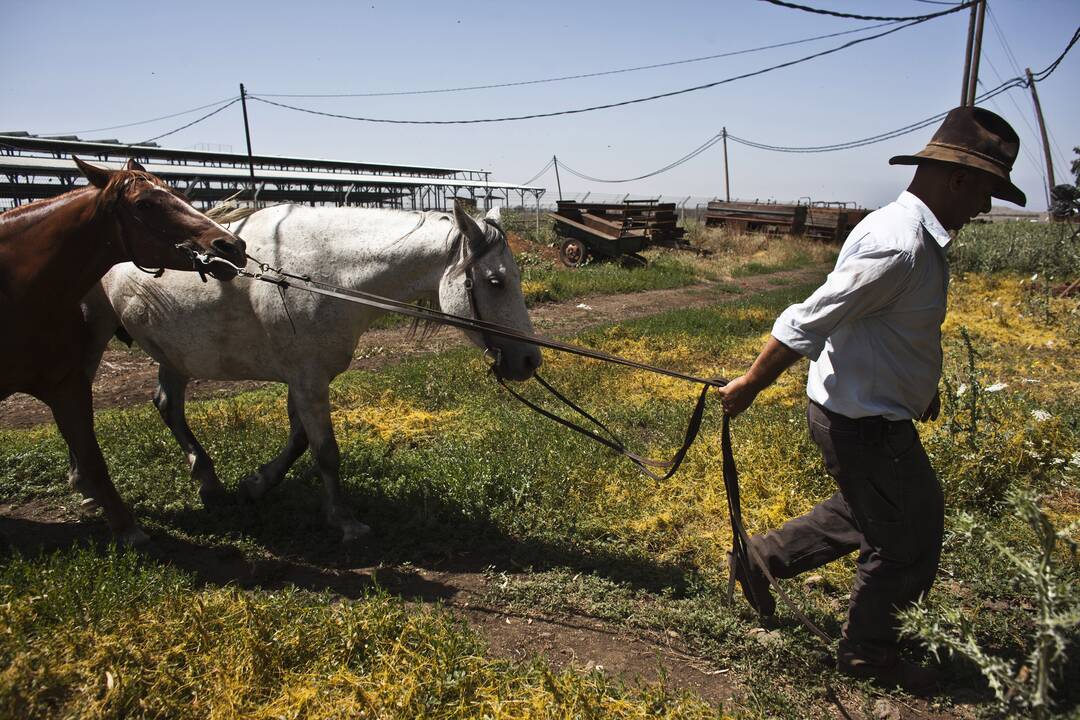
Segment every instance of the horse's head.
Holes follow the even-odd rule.
[[[125,259],[146,267],[159,267],[182,270],[204,270],[219,279],[228,280],[236,276],[236,271],[226,263],[214,260],[221,259],[240,267],[246,264],[245,243],[220,225],[199,212],[184,198],[134,160],[130,160],[122,170],[112,170],[95,166],[73,157],[76,164],[92,185],[100,190],[99,208],[111,211],[120,227],[121,252]]]
[[[456,258],[443,275],[439,288],[439,306],[445,312],[499,324],[531,335],[534,331],[526,308],[522,291],[520,273],[498,221],[498,209],[493,210],[479,223],[466,213],[460,205],[455,204],[454,213],[457,235],[455,244]],[[540,351],[535,345],[488,334],[466,332],[471,341],[494,355],[497,360],[495,368],[500,377],[518,381],[530,378],[542,362]]]

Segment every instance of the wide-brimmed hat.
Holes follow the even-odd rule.
[[[993,192],[993,196],[1022,206],[1026,205],[1026,195],[1010,181],[1010,173],[1019,151],[1019,138],[1008,122],[994,113],[979,107],[967,106],[956,108],[950,111],[926,147],[914,155],[898,155],[889,160],[890,164],[915,165],[925,160],[940,161],[977,168],[1000,178],[1000,182]]]

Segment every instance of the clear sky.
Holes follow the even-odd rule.
[[[23,130],[38,134],[78,131],[81,137],[139,142],[199,117],[199,112],[128,129],[84,131],[156,117],[236,95],[241,81],[251,93],[357,93],[416,90],[523,81],[624,68],[721,53],[866,26],[873,23],[804,13],[753,0],[694,2],[383,2],[203,2],[75,2],[2,0],[0,19],[0,131]],[[570,167],[595,177],[622,178],[650,172],[685,154],[725,126],[735,135],[773,145],[820,145],[875,135],[946,110],[959,102],[967,14],[965,10],[792,68],[672,98],[585,114],[494,124],[447,126],[384,125],[315,117],[251,102],[252,146],[259,153],[485,169],[504,182],[525,182],[555,154]],[[862,36],[849,35],[773,50],[611,76],[508,88],[395,97],[293,98],[281,101],[342,114],[425,120],[484,118],[571,109],[671,91],[782,63]],[[854,150],[812,155],[777,154],[729,144],[732,197],[855,201],[873,208],[892,199],[909,181],[911,169],[886,165],[890,155],[921,150],[933,127],[897,139]],[[1042,69],[1059,54],[1080,22],[1078,0],[990,0],[984,39],[981,80],[988,89],[1017,74],[997,29],[999,25],[1020,68]],[[724,196],[722,154],[719,144],[688,163],[655,178],[619,185],[594,184],[563,175],[563,192],[631,193],[635,196]],[[1080,140],[1080,46],[1038,88],[1050,133],[1058,183],[1068,179],[1067,164]],[[1043,164],[1029,92],[1018,88],[986,104],[1014,125],[1023,145],[1013,174],[1033,209],[1044,209]],[[158,142],[173,148],[217,143],[244,151],[241,106],[235,105],[207,120]],[[946,7],[921,0],[802,0],[817,7],[874,15],[918,15]],[[550,171],[535,183],[555,191]]]

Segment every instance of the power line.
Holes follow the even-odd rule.
[[[526,181],[519,184],[526,186],[530,185],[550,169],[555,161],[553,157],[552,159],[547,162],[541,170],[536,173],[533,177]]]
[[[1018,75],[1022,75],[1022,70],[1006,38],[1003,30],[997,20],[995,14],[989,4],[987,6],[987,12],[995,32],[1012,66],[1014,72]]]
[[[945,111],[905,126],[869,137],[835,144],[815,146],[781,146],[762,143],[739,137],[728,133],[728,138],[737,143],[758,149],[777,152],[796,153],[813,153],[837,151],[857,148],[896,138],[919,130],[936,123],[944,118],[950,111]],[[1017,78],[975,98],[981,102],[988,100],[1009,89],[1023,86],[1024,80]]]
[[[680,158],[654,171],[636,177],[620,179],[605,179],[593,177],[573,169],[561,161],[560,166],[567,171],[581,179],[588,181],[615,184],[636,181],[659,175],[683,164],[704,152],[723,139],[723,135],[718,133],[711,137],[696,148]]]
[[[1040,82],[1053,73],[1064,58],[1080,38],[1080,26],[1078,26],[1069,43],[1063,51],[1050,66],[1037,73],[1033,74],[1033,77],[1036,82]]]
[[[973,5],[973,0],[954,5],[949,9],[925,15],[901,17],[870,16],[827,10],[798,4],[781,0],[760,0],[765,2],[779,6],[811,13],[851,19],[882,21],[923,21],[956,12]]]
[[[1045,169],[1041,167],[1039,163],[1032,153],[1029,146],[1031,143],[1023,142],[1020,147],[1025,156],[1032,166],[1038,176],[1043,177],[1045,186]],[[1034,134],[1034,130],[1027,119],[1023,114],[1012,95],[1006,95],[1017,109],[1017,111]],[[993,97],[990,101],[1002,116],[1006,115],[1004,111]],[[985,57],[994,73],[1000,81],[1001,79],[989,58]],[[981,79],[976,81],[983,86]],[[1038,135],[1034,135],[1037,141]]]
[[[168,132],[155,136],[134,145],[144,145],[174,134],[199,123],[220,112],[240,101],[239,96],[224,105],[204,115],[199,118]]]
[[[944,118],[949,113],[946,111],[903,127],[861,139],[828,145],[812,146],[783,146],[766,144],[738,137],[728,133],[729,139],[747,146],[775,152],[806,153],[829,152],[856,148],[895,138],[924,128]],[[1024,78],[1015,77],[976,97],[976,102],[985,102],[1009,90],[1019,87],[1028,87],[1028,83]],[[1046,68],[1032,76],[1035,82],[1041,82],[1051,75],[1080,38],[1080,27],[1074,33],[1069,43],[1059,56]]]
[[[293,98],[297,97],[312,98],[385,97],[449,93],[523,86],[613,75],[694,63],[791,46],[834,37],[868,31],[897,23],[894,21],[881,23],[860,28],[751,48],[685,59],[626,68],[540,79],[503,83],[435,89],[377,92],[319,94],[315,93],[286,94],[282,93],[253,93],[264,97]]]
[[[70,131],[68,132],[55,132],[45,133],[40,136],[44,137],[55,136],[74,135],[120,129],[153,123],[159,121],[176,117],[188,114],[224,103],[233,98],[226,98],[182,111],[149,119],[118,125],[99,128]]]
[[[825,146],[801,147],[790,147],[768,145],[736,136],[728,133],[727,137],[733,141],[746,146],[766,150],[796,153],[824,152],[851,149],[892,139],[922,129],[943,119],[949,113],[946,111],[897,129],[866,138]],[[723,139],[723,134],[716,134],[682,157],[655,171],[631,178],[619,179],[607,179],[594,177],[577,171],[563,162],[559,164],[563,169],[583,180],[604,183],[623,183],[649,178],[675,168],[701,154]],[[996,95],[1018,86],[1009,81],[979,96],[977,100],[982,101],[993,100]],[[554,163],[553,159],[533,178],[524,184],[529,184],[545,172]],[[1037,163],[1034,168],[1039,171]]]
[[[1039,135],[1015,99],[1010,93],[1005,96],[1007,96],[1021,118],[1027,126],[1031,133],[1031,137],[1038,142]],[[1037,173],[1045,175],[1045,171],[1040,169],[1038,161],[1034,157],[1028,147],[1029,143],[1022,143],[1021,148],[1030,162],[1031,162]],[[999,83],[1005,82],[990,58],[984,51],[984,57]],[[1001,115],[1005,114],[995,100],[991,98],[991,101],[998,110]],[[977,79],[978,84],[983,85],[982,81]]]
[[[987,12],[996,36],[1013,70],[1019,76],[1024,74],[1008,42],[1003,29],[997,20],[993,11],[988,2]],[[1037,145],[1040,140],[1040,135],[1035,129],[1028,117],[1013,96],[1009,94],[1007,96],[1031,133],[1031,138],[1035,140]],[[999,82],[1002,82],[1002,78],[989,56],[984,54],[989,65]],[[1037,168],[1041,167],[1031,154],[1026,144],[1023,148],[1028,158]],[[1037,169],[1038,173],[1045,177],[1045,169]],[[1034,113],[1034,107],[1030,110]]]
[[[319,116],[373,123],[423,125],[449,125],[491,123],[543,118],[584,113],[653,101],[707,89],[740,80],[761,75],[835,53],[861,43],[880,38],[926,21],[918,20],[870,36],[849,41],[833,48],[759,70],[733,76],[709,83],[645,97],[576,109],[505,117],[461,120],[407,120],[353,116],[305,108],[274,101],[255,95],[248,95],[252,100],[295,111]]]

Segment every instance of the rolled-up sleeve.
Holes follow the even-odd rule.
[[[898,295],[914,267],[914,260],[910,253],[899,249],[860,243],[860,247],[840,261],[821,286],[804,301],[789,307],[777,318],[772,329],[772,336],[796,352],[815,361],[820,355],[830,334],[840,325],[869,315],[889,305]]]

